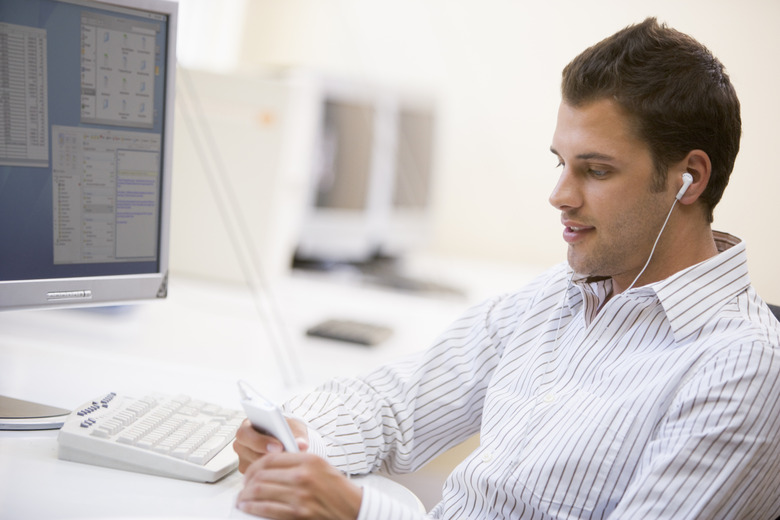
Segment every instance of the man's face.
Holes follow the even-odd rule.
[[[618,291],[625,290],[642,269],[675,197],[668,187],[662,192],[654,192],[652,188],[655,169],[648,146],[634,135],[627,115],[612,99],[604,99],[576,107],[561,102],[551,150],[558,157],[561,174],[557,185],[550,196],[550,203],[561,211],[561,219],[564,226],[563,237],[568,245],[568,260],[571,267],[579,274],[612,276]]]

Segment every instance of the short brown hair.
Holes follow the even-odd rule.
[[[669,165],[684,158],[691,150],[699,149],[707,153],[712,164],[711,178],[701,197],[707,207],[709,222],[713,221],[713,211],[727,185],[739,148],[741,133],[740,103],[723,65],[709,50],[691,37],[657,22],[655,18],[649,18],[640,24],[629,26],[586,50],[569,63],[563,70],[562,95],[565,102],[577,106],[604,98],[612,98],[633,116],[638,136],[648,144],[657,170],[658,186],[664,186]]]

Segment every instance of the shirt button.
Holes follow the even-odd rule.
[[[557,396],[553,393],[551,392],[544,395],[543,400],[544,402],[549,404],[554,402],[557,400]]]
[[[493,453],[489,451],[484,451],[481,456],[481,460],[486,463],[491,461],[493,458]]]

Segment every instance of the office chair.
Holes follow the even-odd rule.
[[[772,312],[779,321],[780,319],[780,306],[776,305],[768,304],[769,307]]]
[[[769,307],[772,312],[777,319],[780,320],[780,306],[776,305],[768,304]],[[776,520],[780,520],[780,516],[778,516]]]

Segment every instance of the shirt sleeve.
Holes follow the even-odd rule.
[[[491,374],[498,363],[504,337],[510,333],[493,315],[499,307],[509,305],[503,298],[497,298],[472,308],[446,330],[432,347],[426,351],[381,368],[362,378],[339,379],[326,384],[309,394],[293,398],[284,405],[285,410],[305,419],[311,429],[316,430],[325,443],[314,442],[316,451],[324,450],[327,460],[348,474],[362,474],[381,468],[391,473],[402,473],[416,470],[436,455],[477,433],[480,425],[483,400]]]
[[[366,485],[363,489],[363,495],[359,514],[357,520],[422,520],[428,518],[423,512],[412,509],[374,488]]]
[[[755,342],[736,346],[732,345],[712,355],[680,389],[670,407],[670,411],[658,426],[656,434],[645,450],[629,486],[609,519],[699,519],[712,518],[737,519],[774,518],[778,512],[771,510],[780,481],[780,446],[776,432],[780,424],[780,386],[774,383],[780,376],[780,356],[777,349],[764,343]]]

